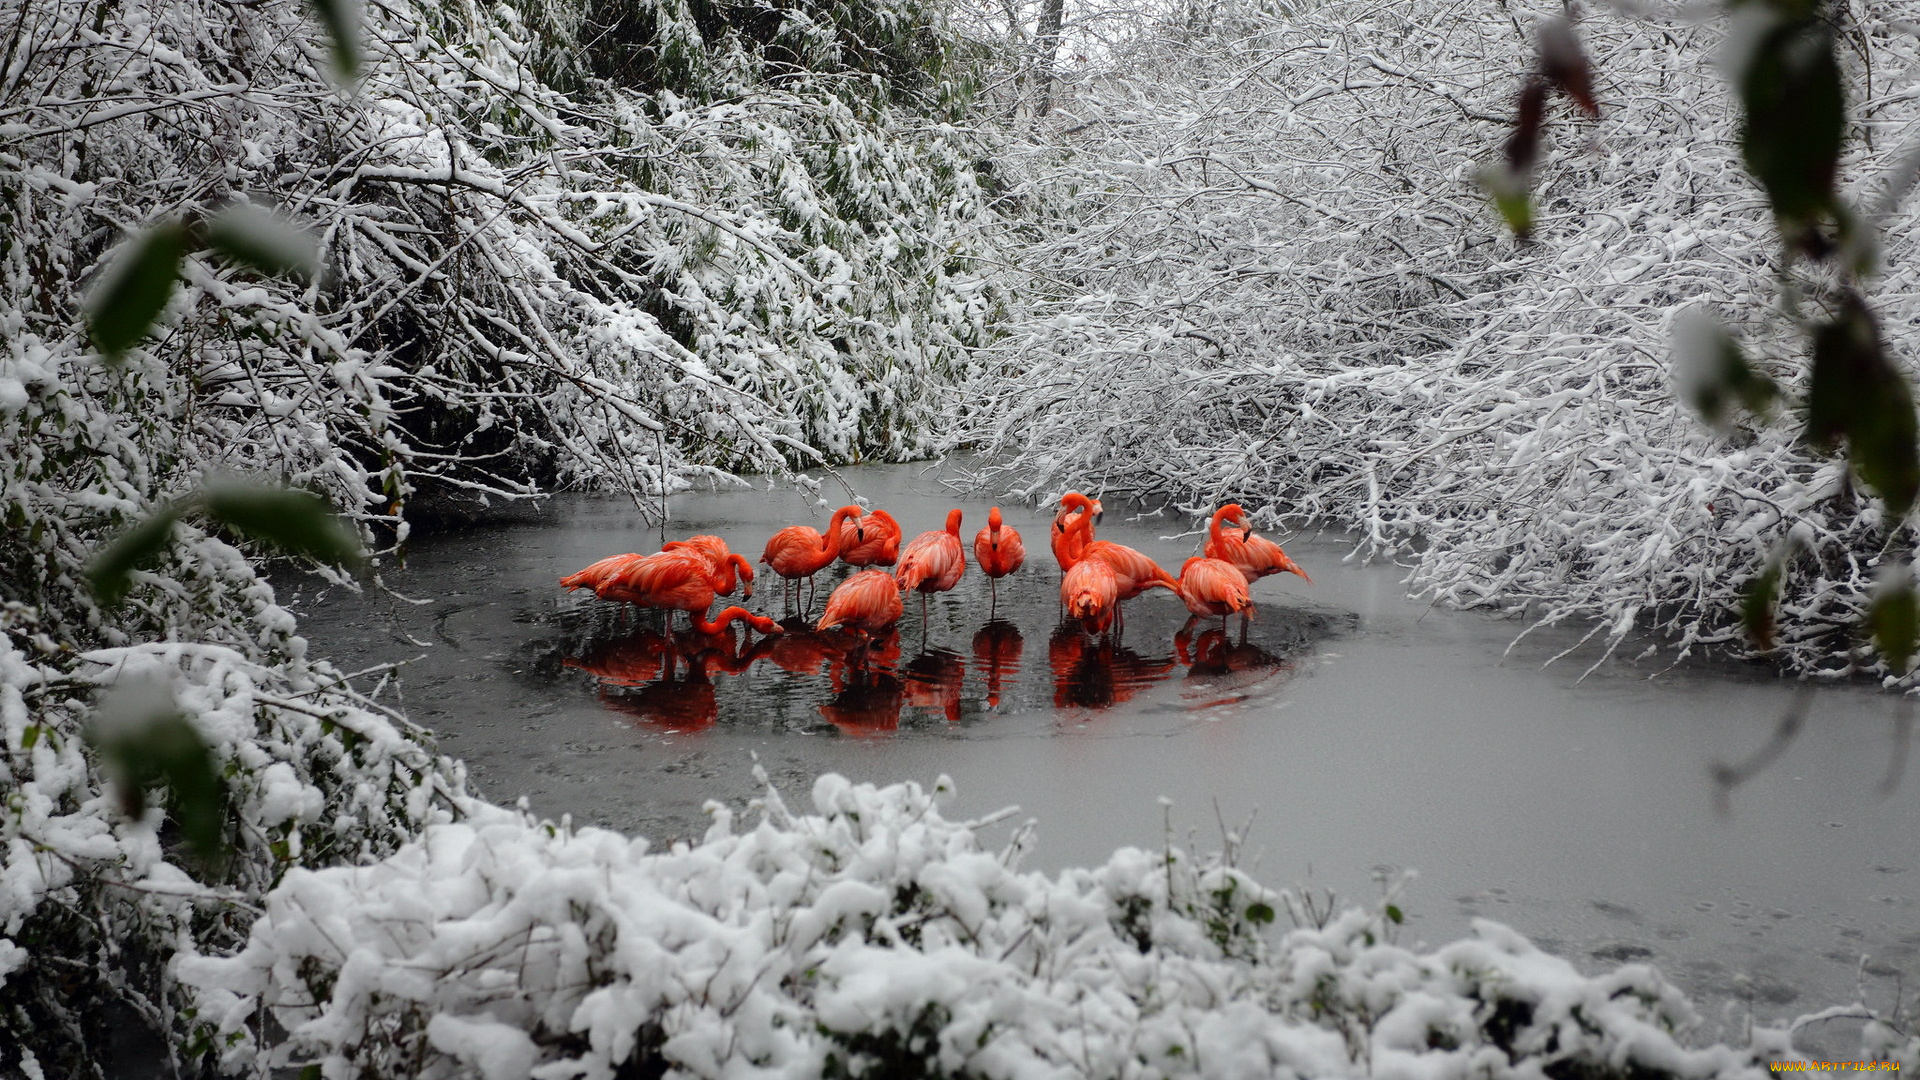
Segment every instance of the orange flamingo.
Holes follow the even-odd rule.
[[[819,630],[841,627],[861,630],[871,635],[896,624],[904,613],[900,587],[894,576],[883,570],[867,569],[856,573],[838,586],[828,599],[823,616],[815,627]]]
[[[686,611],[694,628],[702,634],[717,634],[734,620],[742,620],[763,633],[778,633],[778,624],[736,606],[725,608],[710,622],[704,617],[720,586],[731,576],[716,567],[698,550],[680,548],[645,556],[625,558],[610,570],[604,569],[612,560],[603,560],[559,581],[570,590],[590,585],[599,598],[667,610],[669,632],[674,610]]]
[[[964,572],[966,563],[960,537],[962,511],[957,508],[949,511],[945,530],[923,532],[907,545],[895,570],[895,576],[902,591],[913,589],[922,592],[923,630],[926,622],[927,596],[931,592],[952,590]]]
[[[1050,535],[1051,548],[1063,573],[1072,567],[1080,558],[1080,549],[1084,544],[1074,527],[1076,515],[1090,515],[1086,536],[1089,541],[1092,537],[1092,520],[1097,520],[1103,511],[1100,503],[1079,492],[1068,492],[1061,498],[1061,509],[1055,516]]]
[[[1283,572],[1294,573],[1311,583],[1310,577],[1286,555],[1280,546],[1262,537],[1254,536],[1241,506],[1229,503],[1219,508],[1213,516],[1207,541],[1203,550],[1206,557],[1225,561],[1235,566],[1245,577],[1249,586],[1261,577]],[[1235,519],[1241,530],[1238,536],[1222,527],[1227,519]]]
[[[787,582],[788,589],[793,581],[804,578],[811,584],[813,575],[831,563],[840,554],[842,542],[842,524],[849,518],[858,518],[862,512],[859,506],[848,505],[834,512],[825,535],[810,526],[798,525],[782,528],[768,540],[761,561],[767,564]],[[788,602],[788,595],[783,589],[783,604]],[[806,607],[810,610],[811,600],[809,595]]]
[[[886,510],[874,510],[857,519],[845,521],[841,527],[841,561],[853,567],[894,566],[898,559],[902,532],[896,520]]]
[[[856,655],[849,653],[848,666],[854,669],[864,668],[875,637],[898,624],[904,610],[899,585],[894,576],[883,570],[865,569],[856,573],[838,586],[830,596],[816,631],[840,627],[862,632],[867,639]]]
[[[1118,585],[1118,601],[1123,602],[1151,588],[1162,588],[1179,595],[1179,582],[1150,558],[1137,550],[1113,542],[1092,540],[1093,522],[1091,513],[1079,516],[1072,524],[1071,530],[1080,536],[1080,558],[1076,565],[1092,560],[1104,561],[1114,570]]]
[[[1221,628],[1224,633],[1227,618],[1231,613],[1244,612],[1251,606],[1248,581],[1233,564],[1214,558],[1192,557],[1184,562],[1179,580],[1179,594],[1189,610],[1196,617],[1220,616],[1222,620]]]
[[[716,588],[718,595],[732,595],[737,585],[735,571],[737,570],[739,580],[744,582],[744,598],[752,598],[754,573],[751,565],[744,556],[731,551],[723,538],[713,535],[695,535],[684,540],[674,541],[663,545],[662,550],[687,549],[697,551],[707,558],[724,575],[724,583]]]
[[[996,506],[989,510],[988,525],[976,534],[973,544],[974,554],[982,572],[988,576],[992,593],[991,605],[997,605],[997,580],[1014,572],[1023,565],[1025,557],[1024,543],[1018,531],[1010,527],[1003,527],[1000,508]]]
[[[1111,625],[1120,601],[1119,577],[1111,564],[1099,558],[1084,558],[1067,571],[1061,586],[1061,598],[1069,616],[1078,619],[1086,631],[1093,633],[1105,632]]]

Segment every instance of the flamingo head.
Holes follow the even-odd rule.
[[[962,516],[962,510],[956,507],[948,513],[945,531],[956,537],[960,535]]]

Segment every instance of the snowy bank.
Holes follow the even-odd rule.
[[[1748,1046],[1687,1046],[1693,1010],[1651,967],[1635,964],[1589,978],[1502,925],[1479,921],[1471,938],[1426,951],[1395,944],[1398,911],[1350,909],[1317,917],[1292,895],[1266,889],[1222,859],[1195,860],[1179,850],[1120,849],[1103,866],[1048,875],[1018,870],[1025,831],[997,852],[982,843],[979,822],[949,822],[938,809],[950,785],[873,787],[828,774],[814,785],[812,813],[793,813],[770,788],[750,826],[715,804],[707,838],[654,853],[644,841],[497,811],[426,829],[417,841],[370,865],[288,873],[237,956],[182,958],[177,975],[201,997],[228,1066],[253,1071],[315,1064],[321,1077],[536,1078],[636,1076],[1245,1077],[1764,1077],[1768,1061],[1794,1057],[1786,1030],[1754,1029]],[[1920,1066],[1920,1040],[1872,1023],[1863,1054]]]

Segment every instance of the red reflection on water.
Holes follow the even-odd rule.
[[[988,708],[997,708],[1004,683],[1017,678],[1025,641],[1014,623],[996,619],[985,624],[973,635],[972,648],[976,670],[983,672],[986,682]]]
[[[918,707],[938,709],[951,724],[960,721],[963,682],[966,668],[963,656],[935,646],[922,652],[908,662],[903,671],[906,703]]]
[[[583,657],[562,659],[563,665],[588,672],[600,680],[600,701],[609,709],[671,732],[685,733],[703,729],[718,720],[718,705],[712,677],[716,674],[739,674],[764,655],[777,636],[742,642],[731,627],[717,635],[702,635],[691,631],[672,635],[646,628],[627,637],[602,644]]]
[[[1284,679],[1292,674],[1295,664],[1242,637],[1236,642],[1218,627],[1202,630],[1197,636],[1192,633],[1197,620],[1190,620],[1174,637],[1175,655],[1179,663],[1188,665],[1186,698],[1190,709],[1202,709],[1243,700],[1254,687],[1277,678]]]
[[[901,680],[889,672],[863,669],[852,672],[849,682],[842,686],[831,700],[819,706],[820,713],[839,729],[850,734],[870,736],[897,730],[905,693]]]
[[[1146,687],[1166,679],[1176,664],[1171,658],[1148,658],[1115,641],[1110,634],[1092,635],[1085,632],[1078,620],[1067,619],[1058,626],[1049,639],[1049,660],[1055,684],[1055,707],[1103,709],[1129,700]]]

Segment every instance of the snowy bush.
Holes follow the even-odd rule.
[[[740,825],[721,807],[705,840],[653,853],[644,841],[497,813],[427,829],[418,840],[374,865],[292,872],[268,896],[245,949],[232,957],[183,959],[180,976],[203,995],[229,1065],[259,1074],[305,1064],[324,1077],[612,1077],[618,1075],[841,1077],[1482,1077],[1760,1077],[1792,1048],[1784,1031],[1757,1030],[1749,1047],[1683,1045],[1691,1007],[1649,967],[1634,964],[1590,979],[1496,923],[1478,922],[1473,937],[1425,952],[1394,944],[1396,912],[1347,909],[1270,936],[1278,912],[1308,910],[1218,859],[1196,861],[1179,850],[1119,850],[1102,866],[1049,876],[1017,868],[1025,831],[998,853],[983,845],[976,823],[948,822],[938,808],[948,784],[873,787],[826,775],[814,785],[812,813],[793,813],[769,790],[756,822]],[[1911,1068],[1920,1043],[1883,1027],[1874,1036]]]
[[[1844,462],[1808,450],[1789,419],[1710,430],[1675,400],[1669,334],[1684,311],[1712,312],[1782,386],[1804,387],[1807,346],[1776,303],[1820,304],[1820,280],[1783,281],[1770,212],[1740,165],[1730,93],[1711,65],[1724,25],[1670,5],[1587,6],[1577,29],[1596,66],[1602,120],[1556,112],[1535,175],[1536,243],[1513,241],[1473,179],[1498,153],[1540,21],[1562,6],[1227,3],[1140,37],[1110,62],[1085,69],[1024,165],[1023,184],[1066,211],[1023,255],[1044,302],[1008,339],[966,437],[1015,457],[993,480],[1033,493],[1090,485],[1206,511],[1228,499],[1256,506],[1264,523],[1315,523],[1358,531],[1362,551],[1406,561],[1414,588],[1450,603],[1591,625],[1611,648],[1650,630],[1683,656],[1701,645],[1740,647],[1739,596],[1772,558],[1783,558],[1782,658],[1795,671],[1887,671],[1854,637],[1880,562],[1904,561],[1910,539],[1849,476]],[[1866,284],[1892,353],[1910,359],[1920,348],[1920,257],[1909,159],[1920,140],[1920,46],[1913,27],[1865,5],[1840,5],[1855,128],[1846,173],[1849,199],[1878,214],[1883,272]]]
[[[0,595],[0,795],[0,1073],[96,1074],[117,1030],[189,1031],[194,1007],[168,979],[168,957],[236,945],[262,894],[290,868],[379,859],[429,824],[483,808],[464,793],[460,768],[316,659],[234,538],[200,514],[172,523],[158,560],[137,570],[124,603],[103,605],[87,585],[88,563],[112,537],[233,473],[323,493],[377,546],[403,547],[410,523],[447,499],[517,498],[564,485],[625,489],[641,503],[699,480],[828,460],[912,455],[928,445],[940,387],[959,378],[1000,297],[975,268],[994,221],[955,119],[967,88],[966,53],[932,8],[913,2],[808,6],[725,24],[708,4],[364,4],[359,81],[343,88],[329,78],[331,44],[300,0],[237,4],[189,0],[0,0]],[[316,278],[275,277],[189,251],[162,319],[118,364],[103,364],[88,341],[87,299],[155,228],[188,236],[232,206],[271,212],[314,234],[327,270]],[[179,802],[125,820],[88,737],[120,712],[130,724],[177,715],[224,782],[226,858],[202,866],[189,856]],[[172,1047],[187,1066],[209,1048],[187,1041]]]

